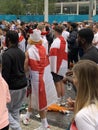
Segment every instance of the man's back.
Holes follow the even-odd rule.
[[[81,60],[82,60],[86,59],[91,60],[97,63],[98,65],[98,49],[95,47],[93,46],[87,49],[87,50],[81,58]]]
[[[19,37],[17,32],[15,31],[9,30],[6,34],[6,45],[8,49],[3,53],[2,60],[2,75],[4,79],[5,79],[9,86],[11,98],[11,102],[7,105],[9,113],[9,124],[10,128],[16,130],[16,129],[18,130],[22,130],[19,122],[20,118],[19,120],[19,112],[20,108],[22,105],[24,98],[25,100],[26,91],[26,87],[27,83],[26,78],[24,71],[25,54],[18,48]]]
[[[17,47],[12,47],[8,49],[8,51],[7,49],[3,55],[2,60],[3,58],[2,63],[2,67],[3,65],[2,70],[2,75],[7,82],[9,86],[9,88],[13,90],[20,89],[26,86],[26,77],[24,72],[24,68],[25,54]]]

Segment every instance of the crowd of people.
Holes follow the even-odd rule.
[[[27,125],[29,124],[30,115],[32,114],[32,110],[36,109],[39,113],[41,121],[41,126],[40,126],[34,130],[51,130],[47,120],[47,109],[50,105],[55,103],[64,107],[65,103],[65,84],[69,82],[72,83],[76,93],[76,98],[73,100],[68,98],[68,104],[74,112],[74,116],[72,121],[69,127],[69,130],[87,130],[85,129],[94,130],[98,130],[98,92],[97,88],[98,84],[98,66],[97,68],[98,60],[98,23],[92,23],[82,22],[78,23],[68,22],[58,23],[55,21],[52,25],[47,22],[36,22],[26,23],[19,20],[15,21],[9,22],[2,20],[0,23],[0,53],[1,51],[0,60],[0,68],[1,72],[0,79],[0,104],[0,130],[8,130],[10,126],[11,130],[22,130],[20,123],[20,115],[19,111],[22,104],[25,99],[26,95],[29,95],[30,101],[27,112],[22,118],[24,124]],[[27,91],[29,87],[30,91]]]

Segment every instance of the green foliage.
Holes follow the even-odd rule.
[[[7,12],[6,0],[1,1],[3,0],[1,0],[0,3],[0,14],[3,14]]]
[[[50,0],[49,3],[49,14],[55,14],[55,9],[56,11],[55,5],[53,0]]]
[[[2,0],[4,1],[0,0],[0,14],[18,14],[16,15],[21,14],[22,14],[23,10],[22,11],[23,7],[23,3],[22,0]]]
[[[39,14],[43,14],[44,12],[44,0],[0,0],[0,14],[14,14],[18,15],[25,14],[32,14],[34,15]],[[54,2],[55,4],[56,0],[49,0],[49,14],[53,14],[55,13],[55,9]]]
[[[7,5],[8,12],[6,13],[11,14],[18,14],[16,15],[22,14],[23,10],[21,9],[23,9],[23,5],[21,1],[22,0],[9,0],[8,4]]]

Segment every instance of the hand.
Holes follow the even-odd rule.
[[[71,76],[67,76],[63,78],[63,83],[67,83],[67,81],[71,82],[73,85],[73,78]]]
[[[64,77],[62,81],[63,81],[64,84],[66,84],[68,80],[67,77]]]
[[[72,76],[73,75],[73,71],[72,70],[68,70],[68,73],[67,71],[66,76]]]
[[[69,97],[67,100],[67,105],[69,110],[73,111],[74,109],[75,100],[73,100],[73,99]]]

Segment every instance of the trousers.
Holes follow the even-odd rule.
[[[14,90],[10,90],[11,97],[11,101],[8,105],[9,117],[9,125],[12,130],[22,130],[20,125],[20,121],[19,112],[20,108],[22,105],[26,95],[26,88],[22,88],[24,89]]]

